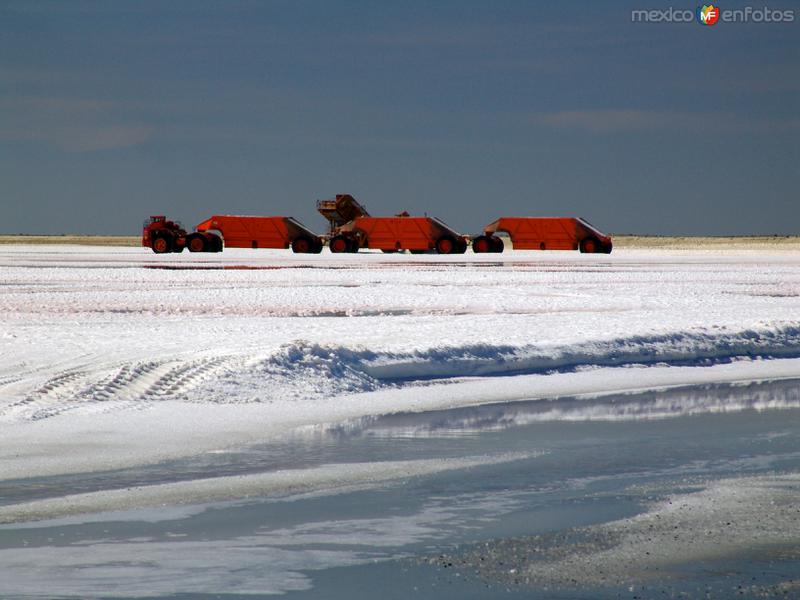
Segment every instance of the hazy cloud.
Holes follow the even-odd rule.
[[[131,147],[146,143],[152,136],[155,128],[145,123],[128,121],[119,112],[119,107],[113,102],[89,98],[51,97],[14,97],[0,101],[0,107],[6,117],[0,125],[0,139],[10,141],[40,142],[68,152],[88,152]]]
[[[590,110],[558,111],[537,116],[533,118],[534,123],[554,128],[583,131],[597,134],[664,131],[719,133],[778,133],[786,131],[800,131],[800,118],[771,119],[728,113],[704,112],[686,112],[628,109],[600,109]]]

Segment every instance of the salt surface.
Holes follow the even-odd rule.
[[[0,253],[0,426],[0,471],[5,478],[117,468],[260,441],[295,428],[390,412],[424,410],[483,403],[722,381],[800,377],[800,254],[776,251],[622,251],[605,257],[562,252],[456,256],[298,256],[283,252],[235,250],[212,256],[192,255],[157,256],[138,248],[3,246]],[[698,402],[685,408],[695,412],[737,409]],[[591,418],[593,409],[552,415],[548,418]],[[618,418],[655,418],[633,411]]]

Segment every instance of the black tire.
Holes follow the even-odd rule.
[[[446,235],[439,238],[436,243],[436,249],[439,254],[451,254],[455,253],[456,247],[456,241],[450,235]]]
[[[357,239],[349,239],[347,240],[348,244],[346,252],[349,253],[356,253],[358,252],[360,247]]]
[[[159,254],[163,254],[167,253],[172,252],[173,248],[173,240],[171,236],[165,235],[157,235],[152,238],[151,247],[154,253]]]
[[[492,252],[493,245],[492,244],[492,238],[485,235],[481,235],[472,240],[472,249],[474,253],[485,253]]]
[[[602,252],[606,254],[610,254],[612,252],[613,244],[610,240],[609,242],[603,245]]]
[[[209,245],[208,241],[204,235],[200,234],[192,234],[186,238],[185,246],[189,251],[193,253],[198,252],[205,252],[209,251]]]
[[[341,236],[336,236],[331,238],[329,244],[329,248],[332,253],[342,253],[347,252],[349,246],[348,241],[345,237]]]
[[[315,254],[317,254],[321,253],[323,246],[323,242],[321,238],[317,238],[313,240],[312,239],[313,243],[311,252]]]
[[[597,253],[601,251],[601,246],[599,242],[596,238],[592,237],[588,237],[581,240],[579,247],[581,253]]]
[[[222,252],[223,248],[223,243],[222,238],[217,235],[213,234],[209,234],[209,251],[215,253]]]
[[[502,253],[504,250],[504,241],[499,237],[493,236],[490,238],[491,246],[490,252],[495,253]]]
[[[309,237],[305,236],[299,236],[292,240],[291,246],[293,253],[312,253],[314,245],[313,241]]]
[[[466,253],[468,245],[467,241],[462,238],[457,240],[455,249],[454,253],[458,254],[462,254]]]

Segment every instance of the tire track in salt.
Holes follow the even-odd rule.
[[[0,420],[29,421],[50,418],[68,411],[79,410],[83,413],[94,414],[108,413],[123,410],[145,410],[154,402],[170,400],[188,400],[187,395],[220,372],[244,361],[243,357],[218,356],[207,359],[185,361],[173,359],[119,364],[99,371],[71,370],[56,374],[35,390],[21,399],[0,408]]]

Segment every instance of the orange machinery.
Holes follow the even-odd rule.
[[[346,194],[337,194],[334,199],[320,200],[317,201],[317,210],[329,223],[329,231],[330,235],[334,235],[337,228],[342,226],[356,218],[370,216],[365,206],[359,203],[352,195]]]
[[[291,248],[296,253],[319,253],[323,246],[323,239],[292,217],[272,216],[263,217],[258,216],[214,215],[196,226],[196,231],[201,234],[219,231],[226,247],[251,248]],[[190,240],[186,245],[192,250]]]
[[[406,250],[417,253],[433,250],[441,254],[465,253],[469,240],[438,219],[429,217],[400,215],[392,217],[382,217],[360,216],[335,229],[329,243],[330,250],[335,253],[346,252],[357,252],[359,248],[371,248],[391,252]]]
[[[222,250],[222,241],[219,236],[212,233],[187,233],[179,222],[169,220],[163,215],[156,215],[151,217],[143,223],[142,246],[150,248],[156,253],[182,252],[187,247],[193,252],[203,251],[212,252],[218,252]]]
[[[503,240],[496,236],[496,232],[504,232],[508,234],[515,249],[558,250],[579,250],[583,253],[610,253],[612,249],[612,239],[581,218],[561,217],[503,217],[485,226],[483,234],[471,240],[474,253],[503,252]]]
[[[179,223],[168,220],[162,215],[152,216],[144,223],[142,239],[142,245],[150,248],[156,253],[182,252],[186,247],[191,252],[221,252],[224,246],[231,247],[258,248],[290,248],[297,253],[319,253],[323,246],[322,238],[291,217],[268,217],[215,215],[197,225],[195,233],[187,233]]]

